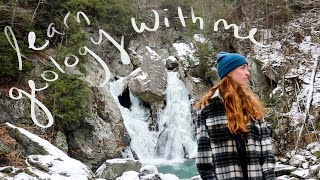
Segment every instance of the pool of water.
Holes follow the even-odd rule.
[[[161,165],[157,165],[157,168],[160,173],[167,174],[172,174],[176,175],[179,179],[189,179],[197,175],[198,175],[198,173],[194,159],[190,159],[180,163],[176,163]]]

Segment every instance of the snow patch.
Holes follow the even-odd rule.
[[[205,43],[206,41],[206,37],[202,34],[194,34],[193,39],[194,37],[195,41],[202,43]]]
[[[191,47],[188,45],[184,43],[174,43],[173,45],[177,52],[177,55],[180,56],[187,56],[191,51]]]
[[[201,82],[201,79],[199,78],[192,77],[193,82],[197,83]]]
[[[169,56],[167,59],[167,60],[176,61],[178,60],[173,56]]]
[[[15,126],[7,122],[6,125],[14,129],[16,129],[21,133],[28,137],[32,141],[36,142],[46,150],[50,155],[29,155],[27,158],[26,163],[29,167],[28,166],[29,171],[42,178],[43,179],[62,179],[60,180],[68,179],[87,180],[89,175],[91,177],[91,170],[85,165],[79,161],[69,157],[65,153],[54,146],[47,141],[21,128]],[[41,167],[46,167],[46,172],[41,171],[32,166],[35,164],[43,166]],[[29,179],[27,176],[26,178],[24,173],[20,173],[16,179]]]

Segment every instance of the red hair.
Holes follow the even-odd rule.
[[[264,115],[264,108],[259,98],[246,86],[240,86],[236,89],[235,83],[233,81],[229,76],[225,76],[218,84],[211,88],[209,92],[203,96],[201,100],[194,105],[194,109],[200,109],[200,107],[204,107],[208,105],[208,102],[218,88],[223,100],[224,107],[226,111],[226,115],[228,120],[228,128],[233,135],[239,132],[248,132],[247,124],[251,118],[261,120]]]

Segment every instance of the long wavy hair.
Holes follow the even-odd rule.
[[[232,134],[236,134],[239,132],[248,132],[247,124],[251,117],[260,121],[263,117],[265,111],[261,101],[260,101],[259,97],[252,92],[249,87],[245,86],[240,86],[236,89],[235,83],[229,76],[225,76],[219,83],[212,87],[208,93],[203,96],[201,100],[197,102],[194,106],[195,109],[203,108],[208,105],[208,102],[218,88],[223,101],[224,107],[226,111],[226,115],[228,120],[228,125],[227,123],[228,128]]]

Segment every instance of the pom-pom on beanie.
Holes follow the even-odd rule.
[[[230,72],[236,68],[244,64],[248,64],[244,56],[241,55],[237,53],[229,53],[221,51],[217,56],[217,68],[218,74],[220,78],[221,79]]]

